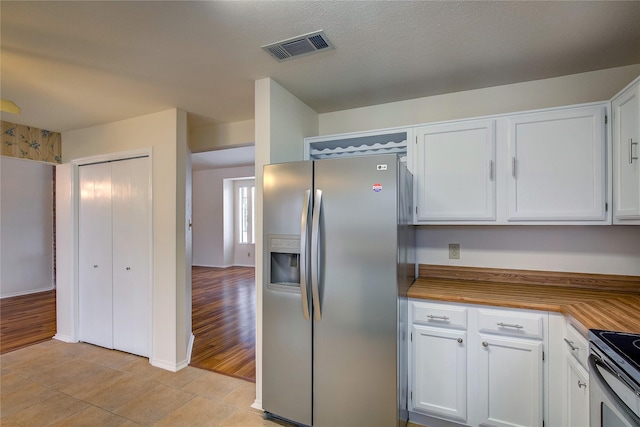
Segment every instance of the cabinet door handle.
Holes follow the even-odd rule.
[[[462,338],[458,338],[457,341],[459,343],[463,343],[463,339]]]
[[[634,145],[638,145],[638,142],[633,142],[633,140],[631,137],[629,140],[629,164],[633,164],[633,160],[637,160],[638,158],[637,156],[633,156],[633,147]]]
[[[126,267],[126,269],[127,271],[131,270],[131,267]]]
[[[564,338],[564,340],[568,345],[572,351],[575,351],[579,349],[579,348],[574,346],[573,343],[573,341],[571,341],[566,338]]]
[[[584,387],[586,390],[587,386],[587,383],[581,382],[579,379],[577,382],[578,387],[580,388]]]
[[[489,163],[490,181],[493,181],[494,179],[494,164],[493,160],[490,160]]]
[[[98,268],[98,266],[99,265],[95,264],[94,263],[93,268]]]
[[[523,328],[523,326],[518,324],[511,324],[500,322],[498,322],[497,325],[501,327],[508,327],[512,328],[521,329]]]
[[[482,346],[486,348],[489,345],[488,342],[484,341],[483,343],[482,341]]]
[[[448,316],[442,316],[428,315],[427,318],[433,320],[442,320],[446,321],[450,319],[449,318]]]
[[[512,177],[515,178],[516,178],[516,156],[512,157]]]

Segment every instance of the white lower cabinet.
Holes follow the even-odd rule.
[[[542,427],[545,416],[545,390],[544,386],[546,374],[544,352],[548,342],[548,313],[528,310],[506,309],[460,304],[437,303],[423,300],[412,300],[410,304],[411,333],[410,370],[410,419],[414,422],[435,427],[456,425],[513,427],[518,426]],[[465,321],[459,321],[462,313]]]
[[[567,427],[584,427],[589,425],[589,402],[588,379],[588,372],[574,360],[568,358],[567,363],[568,364],[566,373],[567,377]]]
[[[478,378],[478,401],[480,426],[542,426],[543,416],[543,342],[535,340],[496,336],[481,334],[481,348],[478,354],[477,372]]]
[[[466,331],[452,330],[414,325],[412,329],[412,351],[413,369],[415,381],[411,396],[413,404],[413,410],[444,417],[448,419],[464,422],[467,420],[467,336]]]
[[[589,425],[589,414],[588,365],[587,360],[589,352],[589,347],[587,338],[580,334],[571,324],[567,322],[564,339],[565,383],[566,403],[565,407],[566,427],[583,427]]]

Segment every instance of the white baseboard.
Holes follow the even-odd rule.
[[[176,372],[188,366],[190,362],[195,336],[191,334],[188,345],[187,352],[187,356],[185,360],[175,363],[150,358],[150,365],[166,370],[173,372]]]
[[[0,299],[8,298],[13,297],[25,295],[38,293],[48,291],[55,289],[55,286],[52,285],[47,287],[43,288],[27,290],[20,291],[16,291],[5,294],[0,294]]]
[[[254,263],[250,264],[239,264],[237,263],[232,266],[245,267],[250,267],[255,268],[255,264]]]
[[[201,264],[197,264],[196,263],[192,264],[193,267],[197,267],[216,268],[227,268],[233,266],[231,265],[217,265]]]
[[[72,337],[62,334],[58,334],[58,333],[52,337],[54,338],[53,339],[68,343],[75,343],[79,342]]]
[[[261,402],[261,400],[256,399],[252,405],[250,406],[253,408],[259,410],[263,410]]]
[[[176,372],[181,369],[180,364],[173,363],[156,359],[150,359],[150,363],[152,366],[160,368],[168,371],[175,372]]]

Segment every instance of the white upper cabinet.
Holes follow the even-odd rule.
[[[613,202],[614,208],[613,222],[617,224],[640,224],[640,105],[640,76],[612,100],[613,171]]]
[[[612,224],[611,145],[607,143],[608,127],[606,120],[610,102],[593,103],[495,115],[484,117],[362,132],[305,138],[304,158],[308,159],[388,153],[398,153],[414,177],[414,198],[413,221],[415,225],[535,225],[563,225],[567,224],[596,225]],[[640,175],[638,139],[639,90],[637,85],[619,96],[619,105],[615,103],[619,140],[613,172],[616,177],[616,216],[619,223],[640,223]],[[623,136],[631,133],[637,136]]]
[[[606,166],[605,109],[603,105],[597,105],[545,111],[518,115],[508,119],[508,143],[507,220],[513,221],[606,221]]]
[[[495,120],[478,120],[427,126],[416,128],[416,183],[415,188],[417,212],[416,216],[417,222],[430,221],[480,221],[495,220]]]

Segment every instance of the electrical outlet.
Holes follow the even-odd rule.
[[[454,243],[450,243],[449,246],[449,259],[460,259],[460,244]]]

